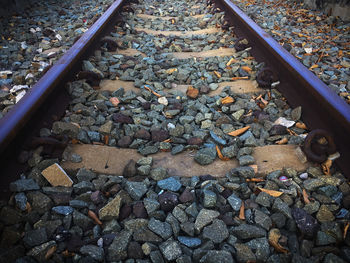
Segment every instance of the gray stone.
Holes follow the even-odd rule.
[[[161,167],[157,167],[153,169],[152,169],[150,173],[150,175],[152,179],[157,181],[165,179],[167,176],[167,170],[165,168]]]
[[[199,234],[203,228],[204,227],[209,224],[216,218],[221,214],[217,211],[213,210],[201,209],[195,221],[195,229]]]
[[[54,122],[52,127],[52,131],[54,134],[63,135],[67,135],[72,138],[76,138],[78,134],[79,130],[78,126],[77,126],[72,123],[63,122],[57,121],[58,122]]]
[[[160,251],[158,250],[154,250],[156,251],[151,251],[150,254],[150,258],[152,262],[153,263],[163,263],[164,261],[164,260]]]
[[[144,198],[143,203],[148,215],[151,215],[151,213],[159,209],[160,208],[160,204],[157,200],[149,198]]]
[[[90,218],[79,212],[75,210],[74,209],[73,216],[73,223],[78,226],[80,227],[85,231],[93,226],[93,222]]]
[[[157,186],[164,190],[168,190],[176,192],[179,191],[182,185],[179,180],[174,177],[169,177],[171,178],[168,178],[161,180],[157,182]]]
[[[255,251],[255,254],[257,261],[264,262],[266,262],[269,256],[270,252],[270,245],[268,239],[264,237],[260,238],[254,239],[246,243],[245,244],[249,247],[254,251]]]
[[[145,193],[146,193],[148,189],[145,183],[141,182],[135,182],[127,181],[125,185],[125,188],[129,195],[135,200],[140,200]]]
[[[235,254],[237,262],[239,263],[254,262],[256,261],[256,257],[249,246],[245,244],[236,243],[234,246],[234,247],[236,250],[236,254]]]
[[[200,164],[201,165],[207,165],[213,162],[216,158],[216,149],[214,148],[204,148],[199,150],[198,150],[194,158],[194,160]]]
[[[255,160],[253,156],[249,155],[246,155],[239,157],[239,163],[241,166],[245,166],[250,165],[255,163]]]
[[[159,247],[165,259],[170,261],[176,259],[182,255],[182,251],[180,246],[178,242],[176,241],[167,241],[163,243],[159,246]]]
[[[156,146],[147,146],[139,149],[140,154],[141,154],[145,156],[159,152],[158,151],[158,147]]]
[[[137,172],[138,174],[143,176],[147,176],[149,175],[151,170],[151,166],[149,165],[141,165],[143,166],[139,166],[137,169]]]
[[[254,210],[254,220],[257,225],[260,226],[265,229],[268,230],[272,227],[272,222],[269,216],[259,210],[255,209]]]
[[[20,210],[25,211],[27,208],[27,198],[25,194],[23,193],[17,193],[14,198],[16,203],[16,208],[17,206]]]
[[[35,192],[29,192],[27,193],[27,197],[33,209],[34,210],[35,210],[42,214],[50,210],[53,205],[53,203],[51,199],[49,197],[42,193],[38,191],[33,191]]]
[[[273,197],[268,194],[264,192],[260,192],[257,197],[256,196],[255,202],[265,207],[271,207],[272,202],[273,204],[274,197]]]
[[[232,195],[227,198],[227,200],[231,206],[234,211],[239,211],[241,207],[242,201],[242,200],[233,193]]]
[[[318,231],[317,233],[316,240],[316,245],[319,246],[323,246],[333,244],[337,242],[336,238],[322,231]]]
[[[210,250],[200,259],[200,263],[219,263],[217,262],[224,263],[232,263],[236,262],[234,261],[230,252],[223,250]]]
[[[180,153],[184,151],[185,149],[184,145],[180,144],[181,145],[178,145],[172,148],[171,153],[173,155],[179,154]]]
[[[221,220],[217,219],[215,219],[211,225],[204,227],[203,232],[203,238],[209,239],[210,240],[214,242],[212,243],[218,244],[222,242],[229,237],[229,233],[225,223]]]
[[[232,158],[236,156],[237,156],[238,150],[239,148],[237,144],[232,145],[227,147],[224,147],[221,152],[222,152],[222,153],[225,157]]]
[[[180,243],[190,248],[195,248],[201,245],[201,239],[192,237],[180,236],[178,236],[178,239]]]
[[[38,184],[32,179],[21,179],[11,183],[10,186],[10,191],[15,192],[22,192],[26,191],[39,190],[40,188]]]
[[[231,230],[234,235],[240,239],[244,240],[258,238],[267,236],[266,235],[266,231],[263,229],[259,227],[251,225],[245,224],[241,224],[240,226],[232,228],[232,230]]]
[[[206,208],[214,208],[216,206],[217,198],[216,194],[212,191],[207,189],[204,189],[203,192],[203,206]]]
[[[92,245],[86,245],[80,248],[80,253],[84,254],[82,255],[87,255],[91,257],[95,260],[99,262],[102,262],[104,259],[104,249],[100,247]]]
[[[86,181],[90,181],[96,178],[97,177],[95,173],[91,171],[84,168],[80,168],[76,175],[76,176],[79,182]]]
[[[173,216],[180,222],[183,223],[187,221],[188,221],[188,217],[184,211],[184,210],[179,207],[179,205],[175,207],[172,212]]]
[[[309,191],[315,191],[316,189],[325,185],[325,182],[321,180],[317,179],[308,179],[303,182],[303,184],[305,189]]]
[[[24,244],[28,247],[34,247],[42,244],[48,241],[47,233],[45,228],[39,228],[41,229],[30,230],[32,231],[27,231],[24,236],[23,239]]]
[[[68,206],[57,206],[52,208],[52,211],[58,214],[66,216],[72,213],[73,213],[74,209],[72,207]]]
[[[346,263],[346,261],[345,261],[339,257],[332,253],[328,253],[324,258],[323,262],[326,263]]]
[[[127,248],[132,236],[132,232],[126,230],[122,230],[114,239],[111,245],[109,246],[108,251],[108,260],[111,261],[116,261],[123,260],[127,258]]]
[[[283,202],[280,198],[276,198],[273,205],[272,209],[275,211],[279,212],[286,216],[286,217],[292,219],[291,210],[287,203]]]
[[[152,218],[151,218],[148,224],[148,228],[155,233],[160,236],[165,240],[172,236],[172,229],[170,225],[166,222],[162,222],[156,219]]]
[[[235,183],[236,182],[235,178],[238,177],[249,178],[253,178],[255,175],[254,169],[252,167],[246,166],[242,166],[244,167],[239,167],[231,169],[225,176],[231,181]]]

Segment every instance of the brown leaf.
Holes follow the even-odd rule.
[[[92,210],[89,210],[88,213],[88,215],[96,224],[101,225],[102,225],[102,223],[97,216]]]
[[[350,222],[347,222],[344,228],[343,239],[345,240],[347,234],[350,224]]]
[[[232,58],[227,62],[226,66],[230,66],[233,62],[234,63],[238,62],[236,59]]]
[[[282,195],[284,193],[282,192],[273,190],[261,188],[262,187],[258,187],[259,190],[268,194],[274,197],[278,197]]]
[[[150,91],[151,93],[158,97],[163,97],[161,95],[157,93],[147,86],[144,86],[146,90]]]
[[[308,69],[311,70],[315,68],[318,68],[318,66],[319,65],[315,64],[313,65]]]
[[[177,71],[177,68],[169,68],[171,69],[167,69],[166,72],[168,74],[172,74],[172,73]]]
[[[288,139],[285,137],[280,140],[275,142],[276,144],[281,145],[288,143]]]
[[[321,164],[322,170],[325,175],[331,175],[330,170],[330,169],[332,165],[332,160],[328,159],[323,163]]]
[[[310,201],[307,193],[305,189],[302,190],[302,191],[304,203],[306,204],[310,203]]]
[[[234,81],[235,80],[245,80],[250,78],[247,76],[243,76],[245,77],[233,77],[230,79]]]
[[[253,70],[249,67],[247,66],[242,66],[241,68],[245,71],[249,73]]]
[[[244,202],[242,201],[239,214],[239,219],[244,220],[245,220],[245,212],[244,214],[245,210]]]
[[[228,134],[228,135],[233,136],[238,136],[246,132],[250,127],[251,126],[247,126],[236,130],[229,133]]]
[[[307,130],[307,126],[303,123],[301,122],[297,122],[295,125],[295,127],[302,129],[303,129]]]
[[[103,138],[103,140],[104,144],[108,145],[109,141],[109,136],[108,135],[104,135]]]
[[[191,86],[189,86],[186,93],[187,96],[193,99],[197,98],[199,94],[199,90],[195,88],[194,88]]]
[[[221,152],[219,146],[216,145],[216,148],[218,156],[221,160],[226,161],[231,160],[227,157],[224,157]]]
[[[112,103],[113,106],[119,106],[117,105],[121,102],[120,101],[117,97],[113,97],[108,100]]]
[[[57,246],[54,246],[49,249],[47,251],[45,255],[45,260],[46,260],[50,259],[55,252],[57,248]]]
[[[286,253],[290,252],[289,251],[278,243],[279,240],[281,236],[280,231],[277,229],[275,228],[270,230],[268,240],[269,238],[269,243],[275,248],[277,252]]]
[[[226,97],[221,99],[221,103],[223,104],[227,104],[232,103],[235,101],[232,97],[228,96],[226,96]]]
[[[245,182],[262,182],[266,180],[262,178],[249,178],[245,180],[247,181]]]

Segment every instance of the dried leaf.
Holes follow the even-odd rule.
[[[241,205],[239,215],[239,219],[244,220],[245,220],[245,212],[244,214],[245,210],[244,202],[242,202]]]
[[[199,94],[199,90],[191,86],[189,86],[186,93],[187,96],[193,99],[197,98]]]
[[[318,68],[318,66],[319,65],[315,64],[313,65],[308,69],[311,70],[315,68]]]
[[[238,136],[246,132],[250,127],[251,126],[247,126],[236,130],[229,133],[228,134],[228,135],[233,136]]]
[[[275,142],[276,144],[281,145],[288,143],[288,139],[285,137],[280,140]]]
[[[350,222],[347,222],[344,228],[343,239],[345,240],[347,234],[350,224]]]
[[[113,106],[119,106],[117,105],[121,102],[120,101],[117,97],[113,97],[108,100],[112,103]]]
[[[76,254],[72,252],[71,251],[70,253],[67,249],[63,251],[62,254],[64,257],[72,257]]]
[[[164,140],[163,142],[168,143],[172,142],[171,141],[170,137],[169,139]]]
[[[227,104],[232,103],[235,101],[232,97],[228,96],[226,96],[226,97],[221,99],[221,103],[223,104]]]
[[[261,188],[262,187],[258,187],[259,190],[268,194],[274,197],[278,197],[282,195],[284,193],[282,192],[273,190]]]
[[[150,92],[159,98],[159,97],[163,97],[161,95],[157,93],[147,86],[144,86],[146,90],[150,91]]]
[[[175,23],[175,19],[171,19],[171,23],[174,24]]]
[[[281,236],[280,232],[279,230],[275,228],[270,230],[268,240],[269,238],[269,243],[275,248],[277,252],[286,253],[290,252],[285,248],[281,246],[278,242]]]
[[[304,203],[306,204],[310,203],[310,201],[307,193],[305,189],[302,190],[302,191]]]
[[[234,63],[238,62],[236,59],[232,58],[227,62],[226,66],[230,66],[233,62]]]
[[[325,175],[331,175],[330,170],[331,165],[332,167],[332,160],[328,159],[323,163],[321,164],[322,170]]]
[[[221,152],[219,147],[216,145],[216,148],[218,156],[221,160],[226,161],[231,160],[227,157],[224,157]]]
[[[57,246],[54,246],[49,249],[47,251],[45,255],[45,260],[49,260],[55,252],[57,250]]]
[[[218,77],[216,78],[221,78],[221,74],[217,71],[214,71],[214,74]]]
[[[262,182],[266,180],[263,178],[248,178],[247,177],[246,182]]]
[[[166,72],[168,74],[172,74],[172,73],[177,71],[177,68],[169,68],[171,69],[167,69]]]
[[[249,67],[247,66],[242,66],[241,68],[245,71],[249,73],[253,70]]]
[[[89,210],[88,213],[88,215],[96,224],[101,225],[102,225],[102,223],[97,216],[92,210]]]
[[[104,135],[103,138],[103,140],[104,144],[108,145],[109,141],[109,136],[108,135]]]
[[[293,136],[298,136],[298,134],[293,131],[289,129],[286,129],[289,134]]]
[[[301,122],[299,122],[295,124],[295,127],[302,129],[307,130],[307,126],[303,123]]]
[[[245,80],[250,78],[247,76],[243,76],[245,77],[233,77],[230,79],[234,81],[235,80]]]

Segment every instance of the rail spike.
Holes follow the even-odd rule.
[[[328,131],[320,129],[318,129],[311,131],[306,137],[303,149],[305,154],[309,160],[314,162],[321,163],[322,163],[327,160],[328,156],[336,152],[336,146],[335,144],[332,136]],[[326,140],[326,142],[320,142],[319,140],[323,138],[327,139]]]

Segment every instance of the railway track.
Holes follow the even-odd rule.
[[[146,258],[152,261],[207,262],[261,262],[287,259],[292,261],[302,258],[317,262],[346,258],[350,241],[348,235],[350,190],[346,177],[350,175],[349,157],[350,107],[229,1],[219,0],[214,3],[180,1],[166,2],[141,1],[128,3],[116,0],[99,19],[0,122],[0,144],[3,172],[3,197],[12,193],[9,205],[3,204],[1,210],[2,224],[2,257],[18,258],[26,255],[39,261],[93,258],[96,262]],[[31,220],[24,229],[25,218]],[[10,184],[22,173],[22,178]]]

